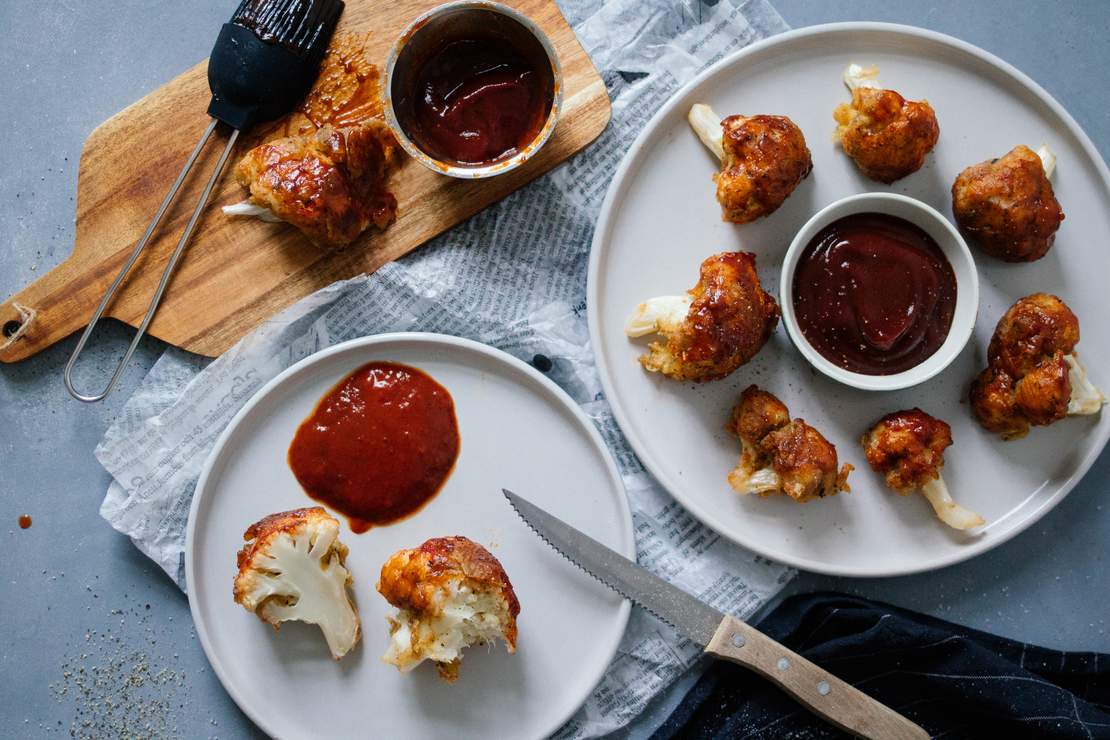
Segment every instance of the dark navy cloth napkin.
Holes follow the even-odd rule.
[[[924,727],[933,738],[1110,738],[1110,654],[1061,652],[1014,641],[879,602],[835,593],[796,595],[785,600],[758,625],[762,631]],[[753,673],[723,661],[715,661],[652,738],[748,738],[752,740],[844,737],[843,733],[822,722],[768,682]]]

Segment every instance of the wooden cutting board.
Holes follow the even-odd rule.
[[[553,0],[503,0],[531,18],[546,32],[559,54],[564,77],[562,114],[552,137],[530,162],[511,172],[482,181],[462,181],[437,174],[407,158],[390,180],[399,203],[397,221],[382,233],[372,229],[345,250],[327,250],[314,246],[292,226],[224,216],[219,206],[241,201],[246,194],[231,175],[230,165],[185,253],[148,333],[200,355],[217,356],[265,319],[299,299],[335,281],[370,272],[412,250],[547,171],[593,141],[609,122],[610,103],[602,80]],[[205,112],[210,98],[204,61],[101,124],[86,140],[79,165],[74,251],[63,263],[0,305],[0,361],[13,362],[31,356],[83,327],[152,217],[209,120]],[[140,322],[156,284],[222,146],[222,139],[211,142],[157,233],[106,313],[135,327]],[[382,3],[371,0],[348,0],[337,33],[366,33],[365,57],[381,69],[395,37],[419,14],[439,3],[423,0]]]

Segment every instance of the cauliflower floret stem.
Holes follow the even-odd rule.
[[[1037,156],[1042,160],[1042,167],[1046,177],[1051,178],[1055,168],[1056,162],[1056,157],[1047,144],[1042,144],[1036,151]]]
[[[851,63],[846,69],[843,75],[844,84],[851,90],[859,88],[879,88],[878,78],[879,68],[874,65],[864,67],[855,63]]]
[[[953,500],[942,477],[938,477],[934,480],[930,481],[923,486],[921,491],[932,506],[942,522],[956,529],[964,530],[984,525],[985,521],[980,515],[960,505]]]
[[[721,125],[722,119],[713,111],[711,107],[705,104],[698,103],[693,105],[688,114],[688,122],[693,130],[705,146],[720,160],[724,160],[723,141],[723,133]]]
[[[276,223],[282,220],[268,208],[247,200],[238,203],[222,207],[223,214],[230,216],[255,217],[267,222]]]
[[[1086,370],[1074,354],[1066,354],[1064,359],[1069,368],[1068,374],[1071,387],[1071,393],[1067,411],[1068,415],[1090,415],[1099,413],[1101,407],[1108,401],[1105,397],[1088,379]]]
[[[685,320],[693,299],[688,295],[680,296],[661,296],[650,299],[638,305],[637,309],[627,322],[625,328],[626,335],[630,337],[640,337],[660,331],[674,330]]]

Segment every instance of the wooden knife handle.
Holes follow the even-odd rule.
[[[817,715],[843,730],[861,737],[888,740],[921,740],[930,737],[924,729],[745,623],[731,616],[725,616],[706,649],[707,653],[751,669],[777,684]]]

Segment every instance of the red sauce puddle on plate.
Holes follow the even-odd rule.
[[[348,516],[353,532],[363,533],[372,527],[392,523],[414,513],[439,492],[458,459],[460,440],[453,401],[448,391],[424,372],[410,366],[389,362],[371,362],[355,370],[320,400],[314,412],[299,426],[288,452],[288,464],[308,496]]]
[[[825,358],[848,371],[869,375],[890,375],[910,369],[934,354],[948,336],[954,313],[957,289],[954,271],[938,245],[924,230],[904,219],[876,212],[846,216],[826,226],[806,245],[795,268],[792,300],[797,322],[807,341]]]

